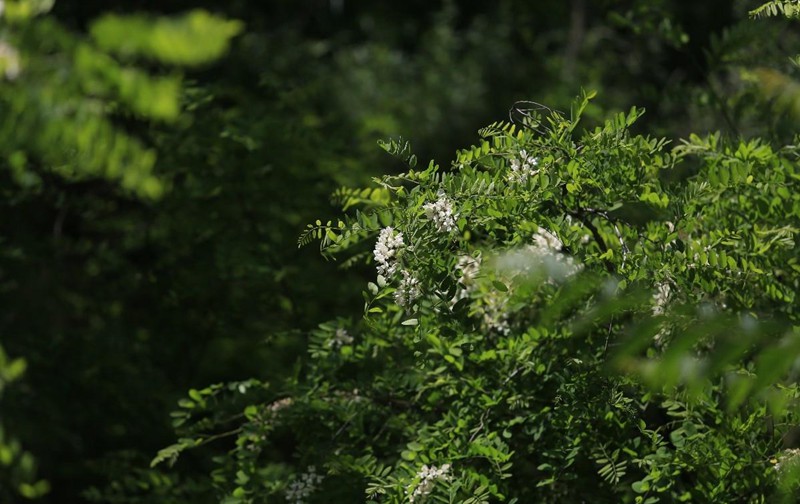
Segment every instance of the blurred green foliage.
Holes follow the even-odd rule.
[[[47,481],[37,479],[37,468],[35,459],[31,453],[25,451],[19,440],[15,436],[13,432],[7,433],[4,426],[2,414],[0,417],[0,497],[5,502],[11,502],[18,496],[30,499],[41,497],[49,492],[50,486]],[[0,346],[0,398],[2,398],[3,391],[10,383],[18,379],[24,374],[26,363],[23,359],[10,359]]]
[[[242,31],[244,24],[240,21],[223,20],[201,10],[196,10],[177,18],[167,18],[153,19],[143,16],[129,16],[105,15],[93,22],[89,30],[93,39],[101,49],[125,58],[145,57],[157,61],[179,65],[198,65],[214,61],[227,52],[231,38]]]
[[[697,133],[680,152],[686,161],[660,176],[675,183],[708,168],[715,178],[707,186],[694,188],[707,211],[735,213],[737,208],[710,204],[725,196],[718,185],[768,166],[770,176],[789,177],[794,152],[779,148],[795,141],[797,94],[796,35],[786,20],[747,21],[757,2],[658,0],[523,2],[360,3],[347,1],[212,2],[205,0],[140,1],[5,0],[0,18],[0,191],[0,286],[2,346],[29,369],[3,393],[1,447],[14,445],[14,460],[22,461],[23,445],[38,461],[27,455],[25,478],[0,467],[1,498],[12,503],[27,490],[6,480],[51,487],[45,502],[217,502],[210,486],[226,487],[231,460],[217,466],[208,455],[224,455],[234,446],[223,438],[186,453],[169,471],[147,466],[158,449],[174,444],[167,412],[193,386],[192,413],[208,414],[208,423],[228,421],[226,412],[256,421],[252,407],[303,387],[313,359],[329,353],[317,340],[358,320],[361,288],[370,269],[357,260],[345,262],[346,271],[294,245],[306,222],[330,214],[329,197],[339,186],[363,186],[375,175],[408,169],[401,160],[388,160],[375,141],[401,135],[411,140],[418,159],[449,163],[453,151],[469,144],[477,127],[503,119],[514,101],[531,99],[566,112],[581,87],[598,90],[600,98],[586,105],[582,123],[589,131],[620,110],[643,105],[649,113],[629,127],[673,139]],[[659,193],[655,189],[608,212],[633,226],[664,217]],[[778,227],[786,197],[750,187],[752,208],[769,207],[770,229]],[[752,254],[764,247],[783,252],[768,267],[792,259],[780,238],[769,234],[725,254]],[[786,294],[785,277],[759,280],[765,296],[752,297],[770,307]],[[385,203],[389,193],[355,194],[340,189],[333,202],[355,205]],[[319,404],[312,402],[295,420],[313,438]],[[288,436],[270,455],[288,462],[298,442]],[[370,367],[344,369],[335,380],[372,376]],[[288,464],[267,475],[275,491],[289,473]],[[342,502],[358,502],[364,494],[355,486],[338,497]],[[620,462],[622,453],[608,450],[594,457]],[[738,137],[762,136],[763,144],[738,143]],[[403,431],[400,417],[386,428]],[[622,359],[629,370],[643,363]],[[270,388],[243,380],[252,376]],[[745,385],[743,397],[759,388]]]

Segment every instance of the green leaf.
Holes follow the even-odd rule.
[[[159,450],[157,454],[150,463],[151,468],[156,466],[161,463],[166,461],[170,467],[176,462],[181,452],[194,444],[191,440],[183,440],[183,439],[177,443],[176,443]]]
[[[421,451],[424,449],[424,445],[418,442],[411,442],[407,444],[407,448],[410,450],[417,452]]]
[[[6,20],[12,23],[21,21],[25,21],[33,17],[49,12],[53,6],[56,0],[5,0],[3,3],[2,17]]]
[[[502,282],[496,280],[492,282],[492,284],[495,288],[496,289],[501,292],[508,292],[508,287]]]
[[[231,38],[242,32],[243,26],[241,22],[222,19],[203,10],[194,10],[180,17],[160,18],[152,18],[141,15],[122,16],[111,14],[101,17],[91,25],[90,32],[97,45],[103,49],[125,57],[139,56],[170,64],[183,65],[200,65],[216,60],[228,50]]]

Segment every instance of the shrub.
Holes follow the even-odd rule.
[[[228,436],[234,443],[213,477],[223,502],[266,502],[274,496],[296,502],[376,502],[701,502],[764,501],[775,496],[776,481],[792,489],[792,455],[785,435],[794,419],[795,386],[777,384],[793,369],[797,342],[795,300],[798,266],[793,250],[800,211],[794,145],[777,150],[761,142],[727,142],[717,136],[695,137],[671,150],[663,139],[632,135],[629,130],[643,111],[618,114],[594,130],[579,132],[581,116],[593,95],[578,98],[568,117],[533,103],[516,104],[510,121],[482,128],[480,144],[458,152],[449,171],[432,163],[421,169],[407,142],[393,141],[381,145],[409,165],[405,173],[379,178],[371,189],[342,189],[335,195],[347,213],[339,219],[310,225],[300,243],[318,239],[325,255],[375,263],[377,275],[364,292],[364,319],[328,321],[310,336],[309,358],[295,376],[281,383],[242,382],[193,391],[173,417],[182,440],[161,452],[153,463],[176,459],[183,450]]]

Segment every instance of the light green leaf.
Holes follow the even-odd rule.
[[[221,57],[228,49],[231,38],[242,32],[243,26],[241,22],[222,19],[202,10],[194,10],[178,18],[151,18],[139,15],[128,16],[106,15],[94,22],[90,28],[90,33],[99,47],[124,57],[139,56],[170,64],[183,65],[198,65],[208,63]]]

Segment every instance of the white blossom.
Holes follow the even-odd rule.
[[[458,214],[454,213],[452,203],[444,192],[439,190],[436,201],[423,205],[423,209],[428,219],[432,220],[436,227],[438,232],[444,232],[448,233],[456,229],[456,221]]]
[[[522,249],[510,250],[499,255],[494,261],[494,265],[497,271],[506,282],[508,289],[513,289],[514,279],[520,275],[527,276],[531,278],[542,278],[548,283],[554,283],[574,275],[582,269],[583,265],[576,261],[572,256],[562,253],[563,244],[559,238],[553,233],[544,228],[540,228],[533,236],[532,244]],[[489,331],[499,334],[507,335],[510,331],[510,321],[507,307],[511,294],[495,290],[489,292],[483,297],[479,312],[482,318],[483,326]]]
[[[397,253],[404,245],[403,235],[402,232],[397,232],[391,227],[385,227],[380,233],[374,249],[374,257],[378,273],[388,278],[392,277],[397,271]]]
[[[409,503],[423,502],[432,491],[437,481],[449,479],[450,464],[445,464],[440,467],[423,465],[421,469],[416,476],[418,482],[413,490],[408,489],[409,499]]]
[[[508,300],[508,294],[497,291],[492,291],[483,297],[483,303],[481,310],[483,324],[488,331],[504,335],[508,335],[510,331],[509,316],[506,307]]]
[[[457,290],[450,302],[451,309],[459,300],[469,297],[467,296],[476,289],[477,285],[475,281],[480,271],[481,260],[480,256],[475,257],[467,255],[459,256],[456,268],[460,273]]]
[[[654,292],[652,300],[652,312],[654,316],[662,315],[665,311],[666,306],[668,302],[671,291],[670,283],[662,282],[657,286],[657,290]],[[669,332],[667,328],[662,327],[657,334],[653,338],[654,342],[658,347],[662,346]]]
[[[419,280],[409,272],[403,269],[402,274],[403,277],[399,285],[394,294],[395,301],[398,305],[403,307],[411,305],[421,294],[421,290],[419,284]]]
[[[662,282],[657,287],[657,289],[653,296],[653,302],[652,313],[657,316],[663,314],[671,292],[671,288],[668,282]]]
[[[329,342],[329,346],[336,348],[343,346],[352,344],[354,340],[347,330],[343,328],[338,328],[334,334],[333,338]]]
[[[563,243],[556,235],[541,226],[533,236],[534,246],[539,248],[547,252],[560,252],[563,247]]]
[[[465,286],[469,286],[474,284],[474,282],[480,271],[481,260],[480,256],[475,257],[468,255],[464,255],[459,257],[456,267],[461,273],[459,280],[459,283]]]
[[[793,466],[800,463],[800,449],[795,448],[793,449],[787,449],[783,451],[783,453],[778,456],[774,466],[775,470],[781,472],[785,467]]]
[[[511,170],[508,174],[508,179],[513,182],[522,183],[539,173],[539,169],[538,168],[539,162],[538,158],[528,154],[526,150],[523,149],[519,151],[519,157],[510,159],[510,166]]]
[[[669,329],[662,327],[653,337],[653,342],[658,349],[663,347],[667,337],[669,334]]]
[[[275,413],[288,407],[292,405],[293,401],[292,397],[288,397],[275,401],[268,406],[268,408],[271,412]]]
[[[527,263],[518,267],[524,272],[534,266],[545,271],[550,282],[570,277],[582,269],[582,265],[576,261],[572,256],[562,253],[563,243],[555,234],[541,226],[533,236],[533,244],[527,248],[527,252],[532,253],[532,257],[515,257]]]
[[[321,483],[324,477],[316,473],[316,468],[313,466],[309,466],[304,474],[302,474],[291,483],[289,485],[286,491],[286,498],[290,503],[297,504],[301,504],[317,490],[317,486]]]

